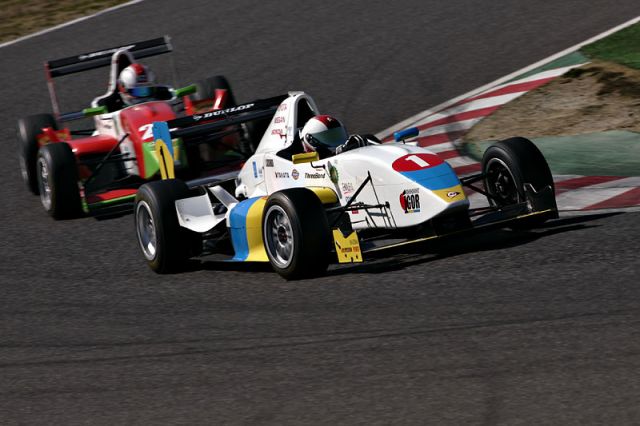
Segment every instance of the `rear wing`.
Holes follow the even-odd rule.
[[[137,59],[148,57],[171,52],[173,50],[169,36],[165,35],[164,37],[123,45],[92,52],[85,53],[60,59],[52,60],[45,62],[45,67],[50,78],[54,78],[70,74],[106,66],[110,65],[112,56],[117,50],[126,49]]]
[[[46,61],[44,65],[47,82],[53,110],[56,117],[60,119],[60,109],[54,86],[53,79],[59,77],[71,74],[107,66],[111,64],[112,55],[119,50],[126,49],[133,55],[134,59],[138,59],[172,52],[173,48],[171,44],[169,35],[153,39],[118,46],[114,47],[53,60]]]
[[[187,138],[210,137],[214,139],[224,136],[225,132],[219,133],[215,132],[229,126],[271,117],[275,114],[279,106],[290,95],[282,95],[270,98],[262,99],[233,107],[179,118],[166,122],[154,122],[152,127],[155,144],[155,149],[159,159],[161,175],[163,179],[174,177],[174,152],[172,138]]]
[[[243,123],[269,117],[274,115],[278,107],[290,95],[281,95],[279,96],[262,99],[228,108],[179,118],[166,122],[170,130],[171,137],[175,138],[180,137],[186,137],[206,134],[231,125]]]

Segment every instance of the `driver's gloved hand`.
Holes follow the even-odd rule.
[[[345,143],[341,145],[336,148],[336,155],[346,151],[362,147],[370,145],[367,138],[361,135],[355,134],[350,136]]]

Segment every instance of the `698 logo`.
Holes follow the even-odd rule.
[[[404,190],[401,194],[399,201],[400,201],[400,205],[403,210],[405,214],[412,213],[416,213],[420,212],[420,206],[419,189],[417,188]]]

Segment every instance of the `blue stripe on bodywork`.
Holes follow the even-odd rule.
[[[243,201],[236,205],[231,212],[229,217],[230,221],[230,230],[232,243],[235,253],[233,260],[238,261],[245,261],[249,254],[249,250],[246,227],[246,220],[250,207],[261,197],[255,197]]]
[[[452,187],[461,184],[457,176],[449,164],[445,162],[437,166],[413,171],[399,172],[404,176],[424,187],[430,190],[438,190]]]

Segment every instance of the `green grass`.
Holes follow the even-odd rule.
[[[624,29],[596,42],[583,47],[580,51],[590,58],[613,62],[633,68],[640,69],[640,22]]]
[[[0,42],[8,41],[79,17],[88,15],[109,7],[122,3],[128,0],[0,0]]]

